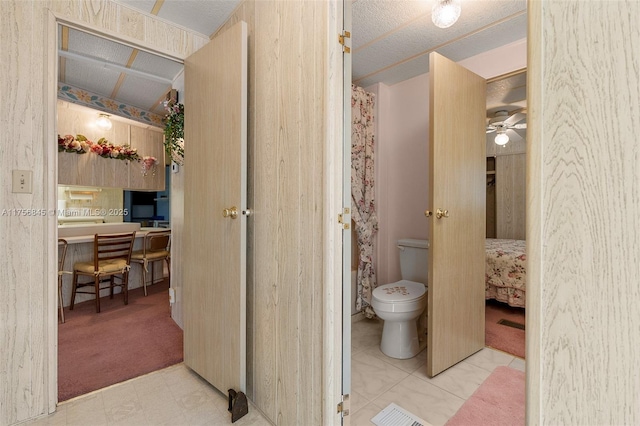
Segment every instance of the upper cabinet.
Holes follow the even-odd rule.
[[[162,191],[165,190],[165,163],[164,156],[165,152],[163,142],[163,132],[151,131],[141,127],[130,126],[130,134],[131,146],[136,149],[141,156],[152,156],[158,159],[158,165],[152,170],[143,173],[143,171],[141,163],[132,163],[130,168],[129,181],[129,189]]]
[[[137,150],[140,157],[150,156],[157,158],[157,165],[145,171],[142,162],[104,158],[93,153],[79,154],[58,152],[58,184],[122,188],[132,190],[161,191],[165,190],[165,176],[164,172],[165,156],[163,141],[163,129],[151,126],[146,126],[129,120],[111,119],[112,127],[108,130],[99,129],[95,123],[100,112],[58,100],[58,111],[57,131],[60,136],[71,135],[82,135],[94,142],[104,137],[113,145],[129,145]]]

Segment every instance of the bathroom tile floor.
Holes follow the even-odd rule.
[[[426,351],[424,350],[412,359],[400,360],[387,357],[378,349],[382,331],[382,320],[364,320],[352,323],[352,339],[351,426],[373,425],[369,420],[392,402],[435,426],[445,424],[457,411],[496,367],[504,365],[524,371],[525,361],[506,353],[488,348],[482,350],[431,379],[426,376]]]

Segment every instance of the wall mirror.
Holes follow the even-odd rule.
[[[514,73],[499,77],[487,83],[487,122],[486,145],[487,149],[486,200],[486,238],[513,239],[525,239],[526,183],[526,97],[526,70],[521,70]],[[502,136],[506,139],[499,140]]]
[[[494,156],[507,153],[524,152],[526,133],[526,70],[520,70],[513,73],[490,80],[487,84],[487,156]]]

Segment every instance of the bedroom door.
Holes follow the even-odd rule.
[[[485,140],[486,83],[484,79],[435,52],[430,54],[430,149],[429,153],[430,171],[429,195],[430,247],[428,254],[428,305],[427,374],[431,378],[484,347],[484,315],[485,301],[484,296],[486,195],[485,190],[486,145]]]
[[[226,395],[228,389],[246,392],[246,217],[243,213],[247,208],[247,28],[245,22],[239,22],[209,42],[185,61],[185,97],[187,111],[185,115],[185,174],[183,255],[184,343],[184,363]]]

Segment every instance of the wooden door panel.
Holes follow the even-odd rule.
[[[184,256],[184,363],[222,392],[232,388],[246,392],[246,218],[240,211],[246,210],[247,76],[247,31],[245,22],[240,22],[215,38],[185,61],[185,137]],[[223,217],[223,210],[235,207],[238,213],[237,218]]]
[[[430,58],[430,174],[429,209],[434,212],[430,219],[430,235],[428,291],[428,341],[427,374],[432,377],[484,347],[484,290],[486,206],[485,180],[486,152],[485,130],[486,86],[485,80],[437,53],[431,53]],[[436,218],[436,209],[448,210],[448,217]]]

